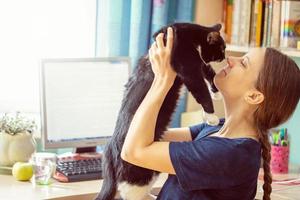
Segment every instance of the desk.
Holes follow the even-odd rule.
[[[0,175],[0,199],[3,200],[39,200],[44,199],[67,200],[91,200],[96,196],[100,189],[101,183],[102,185],[102,180],[90,181],[77,182],[69,183],[62,183],[55,181],[49,186],[42,186],[38,185],[34,186],[29,182],[21,182],[17,181],[10,175]],[[289,186],[277,185],[273,184],[273,191],[271,197],[272,200],[295,200],[300,199],[300,185],[294,186]],[[154,192],[157,192],[167,178],[167,174],[161,174],[158,179],[154,185]],[[286,174],[284,175],[275,175],[274,178],[278,179],[293,178],[299,176],[295,174]],[[258,186],[256,198],[261,199],[263,194],[261,184],[262,186],[262,181],[258,181]]]
[[[93,199],[98,194],[103,180],[83,181],[80,182],[62,183],[54,180],[52,184],[48,185],[49,186],[37,185],[33,186],[30,182],[26,182],[16,181],[13,176],[9,175],[0,175],[0,200],[39,200],[44,199],[67,200],[89,200]],[[157,180],[153,187],[154,191],[158,191],[165,181],[167,177],[167,174],[162,173]]]

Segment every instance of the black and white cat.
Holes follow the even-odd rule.
[[[225,57],[225,44],[220,34],[221,25],[218,24],[212,27],[205,27],[197,24],[187,23],[177,23],[169,25],[173,28],[173,48],[171,54],[171,65],[177,73],[177,76],[163,103],[159,113],[155,130],[155,141],[159,140],[166,129],[170,121],[177,104],[181,87],[184,84],[199,104],[201,104],[205,112],[204,116],[209,124],[218,124],[218,118],[213,114],[214,110],[212,100],[205,79],[210,85],[210,89],[213,93],[217,93],[218,91],[213,82],[215,74],[214,70],[207,63],[211,61],[222,61]],[[158,172],[133,165],[122,160],[120,156],[121,150],[130,124],[134,114],[151,86],[154,76],[147,54],[140,59],[129,80],[125,86],[126,88],[116,124],[113,136],[106,146],[104,151],[102,165],[104,181],[100,192],[96,199],[99,200],[113,200],[118,188],[122,198],[128,200],[138,200],[142,199],[147,195]],[[164,41],[166,41],[167,25],[153,35],[154,39],[159,33],[164,32]]]

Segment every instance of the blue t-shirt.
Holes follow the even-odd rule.
[[[256,194],[258,173],[259,171],[261,155],[261,147],[260,143],[253,139],[249,138],[235,138],[233,139],[214,136],[205,137],[218,131],[224,125],[224,119],[221,119],[219,125],[215,126],[211,126],[204,123],[189,127],[191,132],[193,141],[189,142],[170,142],[169,148],[171,161],[177,175],[169,175],[156,200],[233,200],[253,200]]]

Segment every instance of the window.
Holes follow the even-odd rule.
[[[0,23],[1,27],[0,40],[0,113],[6,112],[19,111],[29,113],[39,113],[39,63],[42,58],[65,58],[88,57],[94,57],[95,53],[96,12],[96,0],[10,0],[8,1],[0,1]]]

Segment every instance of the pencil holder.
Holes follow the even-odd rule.
[[[271,148],[271,172],[274,173],[288,173],[289,154],[289,146],[276,146],[272,145]]]

